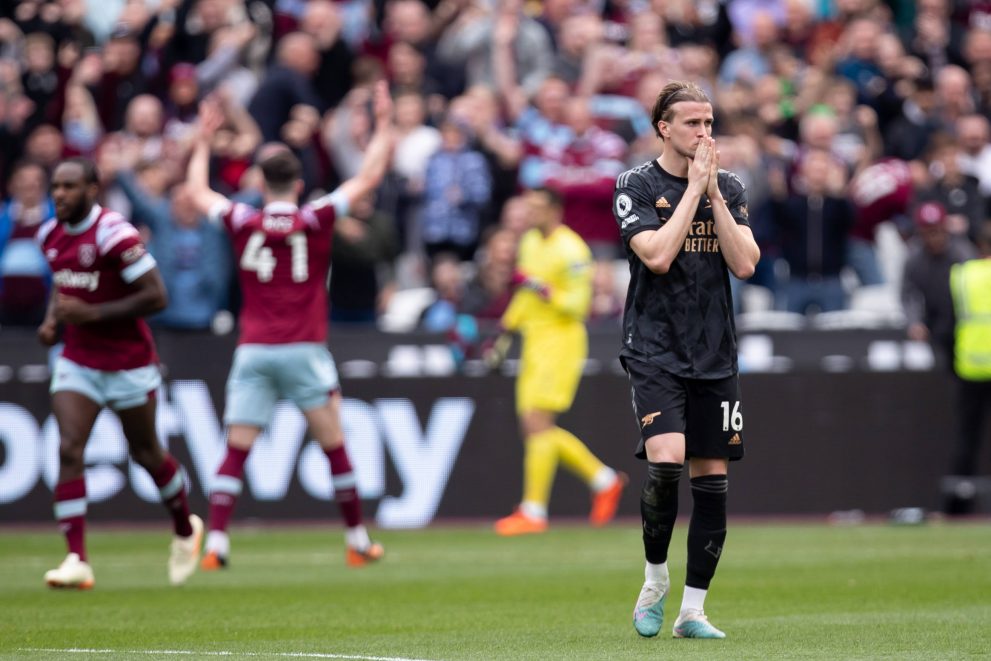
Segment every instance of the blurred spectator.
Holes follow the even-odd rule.
[[[453,253],[463,260],[471,260],[477,247],[481,228],[482,211],[489,201],[491,194],[491,178],[483,155],[469,147],[470,128],[459,119],[449,115],[441,125],[441,147],[430,158],[427,164],[421,212],[419,218],[420,237],[428,258],[443,252]]]
[[[551,70],[552,74],[566,81],[572,86],[576,86],[581,79],[589,75],[585,62],[591,51],[597,48],[603,37],[603,27],[601,18],[591,14],[572,14],[563,19],[557,33],[557,46]]]
[[[876,254],[876,238],[878,227],[885,222],[892,222],[900,229],[904,229],[906,214],[914,193],[914,185],[910,169],[905,162],[895,159],[883,159],[857,172],[850,184],[849,196],[856,209],[856,221],[850,232],[847,260],[863,286],[881,284],[884,280]]]
[[[847,24],[842,34],[839,50],[840,58],[836,65],[836,71],[838,75],[850,81],[856,86],[858,103],[875,106],[877,97],[885,88],[883,74],[879,62],[879,40],[882,33],[882,25],[874,18],[863,17],[854,19]]]
[[[80,65],[68,82],[65,92],[65,104],[61,123],[64,140],[64,148],[66,155],[92,158],[103,135],[103,131],[96,105],[90,92],[83,82],[84,65]],[[90,64],[98,63],[93,59],[89,59]]]
[[[929,79],[920,79],[915,82],[908,97],[903,104],[900,115],[887,126],[884,133],[884,141],[887,155],[907,161],[919,158],[924,152],[932,136],[943,129],[943,124],[936,112],[937,101],[932,83]]]
[[[924,61],[930,70],[936,71],[949,64],[962,64],[964,60],[961,48],[964,41],[964,28],[959,23],[950,20],[954,3],[950,0],[919,0],[915,3],[915,19],[905,36],[905,42],[911,53]]]
[[[942,126],[948,130],[952,129],[956,121],[961,117],[976,112],[976,98],[969,73],[960,66],[949,65],[938,70],[936,77],[936,97],[938,101],[937,107]]]
[[[856,89],[849,81],[838,79],[831,83],[826,90],[826,104],[835,112],[837,132],[833,142],[833,151],[837,154],[856,171],[873,162],[883,154],[883,142],[879,131],[877,114],[871,106],[856,104]]]
[[[941,203],[929,201],[922,204],[914,212],[915,236],[911,239],[902,277],[901,298],[907,322],[907,335],[912,340],[931,343],[942,364],[949,368],[953,364],[954,314],[950,286],[950,270],[952,266],[977,256],[971,243],[950,234],[947,227],[947,212]]]
[[[716,0],[652,0],[650,9],[664,18],[668,41],[672,47],[679,48],[684,44],[699,44],[717,50],[723,57],[735,47],[732,37],[733,24],[730,20],[726,6],[736,4]],[[663,85],[654,88],[659,90]]]
[[[589,246],[595,259],[613,259],[620,256],[620,242],[618,229],[612,213],[612,201],[616,178],[625,168],[626,143],[616,134],[603,130],[594,124],[588,101],[582,98],[574,98],[568,105],[564,115],[572,137],[559,153],[546,163],[545,186],[556,191],[562,198],[564,223],[576,232]]]
[[[56,121],[56,117],[52,116],[53,105],[59,86],[59,77],[56,67],[56,43],[52,36],[44,32],[34,32],[26,35],[23,41],[23,50],[24,69],[21,75],[21,83],[25,96],[33,103],[34,111],[28,119],[28,125],[35,125],[42,121]]]
[[[508,230],[496,227],[485,239],[483,247],[476,256],[477,270],[475,276],[468,282],[462,302],[462,312],[483,320],[499,320],[507,307],[512,294],[511,281],[514,270],[518,237]]]
[[[847,235],[854,222],[854,207],[843,195],[846,185],[845,174],[827,151],[811,150],[803,158],[797,178],[796,192],[788,193],[783,175],[772,171],[772,215],[781,232],[782,255],[789,268],[789,278],[780,289],[783,299],[783,308],[792,312],[804,313],[815,307],[820,312],[840,310],[846,306],[846,294],[839,276],[846,263]]]
[[[333,269],[330,280],[330,318],[333,323],[374,324],[381,303],[380,295],[392,278],[392,264],[399,251],[399,247],[393,218],[375,207],[373,194],[369,194],[355,202],[347,216],[340,217],[335,221],[332,254]]]
[[[518,240],[529,227],[529,221],[527,217],[528,211],[528,206],[525,199],[522,195],[518,195],[507,200],[502,209],[499,224],[500,228],[508,231],[513,236],[514,240]]]
[[[949,136],[939,136],[932,143],[931,149],[927,153],[931,182],[928,188],[918,191],[917,198],[924,200],[934,200],[940,202],[947,211],[947,227],[952,234],[976,237],[977,228],[983,222],[987,212],[986,201],[981,195],[978,180],[962,171],[963,152],[955,139]]]
[[[301,32],[294,32],[283,37],[276,46],[275,63],[268,68],[248,108],[249,112],[259,127],[264,141],[280,140],[284,125],[292,119],[292,112],[298,105],[307,106],[316,110],[322,103],[313,85],[313,77],[320,63],[317,42],[311,35]]]
[[[415,219],[418,215],[425,185],[427,165],[431,157],[439,148],[442,140],[440,130],[426,124],[426,111],[424,98],[414,91],[401,91],[394,96],[396,143],[393,156],[393,172],[397,176],[398,194],[396,218],[401,244],[405,248],[416,248],[419,244],[416,235]]]
[[[721,84],[726,85],[742,81],[751,83],[771,72],[770,50],[778,41],[779,35],[775,17],[767,10],[757,10],[749,20],[750,36],[741,47],[728,54],[723,61],[719,71],[719,80]]]
[[[48,123],[37,126],[27,136],[24,148],[24,157],[29,160],[35,161],[44,167],[47,173],[51,174],[54,168],[62,157],[64,148],[64,142],[61,132],[54,126]]]
[[[629,38],[624,46],[605,42],[588,48],[578,89],[582,95],[602,94],[634,95],[641,79],[650,73],[659,71],[671,77],[680,77],[679,54],[668,47],[662,18],[652,12],[642,12],[633,16],[633,22],[628,26]]]
[[[0,207],[0,325],[38,326],[45,316],[51,275],[44,256],[35,240],[35,235],[41,223],[54,216],[54,207],[47,194],[48,176],[44,168],[32,161],[22,161],[14,165],[9,187],[10,196]]]
[[[237,25],[215,30],[210,39],[207,59],[196,64],[196,75],[201,97],[215,90],[220,90],[228,94],[231,101],[242,107],[247,107],[257,90],[259,82],[254,72],[245,65],[245,53],[249,44],[259,36],[254,23],[244,22]]]
[[[463,61],[453,62],[446,62],[439,55],[437,42],[433,39],[434,27],[428,5],[418,0],[392,0],[385,5],[384,27],[388,36],[395,44],[406,44],[414,49],[422,60],[422,75],[425,82],[427,100],[433,116],[441,111],[444,98],[449,99],[463,92],[465,85],[465,67]],[[440,95],[441,99],[431,98],[431,95]],[[393,52],[390,48],[390,59]]]
[[[133,98],[127,107],[123,129],[107,136],[107,142],[118,150],[132,154],[135,159],[151,161],[160,160],[166,155],[165,140],[163,135],[164,121],[164,109],[162,101],[150,94],[142,94]]]
[[[226,87],[221,87],[213,96],[227,121],[213,134],[211,141],[211,154],[218,161],[216,171],[219,178],[217,182],[218,189],[233,193],[247,185],[244,179],[245,174],[252,164],[252,157],[257,156],[259,161],[261,156],[254,153],[261,143],[261,133],[257,125],[245,109],[233,97]],[[276,144],[283,149],[288,145],[281,143],[268,143]]]
[[[149,81],[140,69],[141,49],[136,30],[123,22],[115,27],[101,52],[101,62],[98,76],[89,84],[105,131],[117,131],[124,126],[125,112],[130,106],[132,100],[149,89]]]
[[[503,206],[517,191],[518,167],[522,153],[522,145],[512,134],[510,129],[504,124],[500,111],[500,100],[494,89],[479,85],[469,89],[462,98],[468,103],[459,107],[456,99],[451,105],[451,110],[470,125],[475,139],[475,146],[486,159],[492,180],[492,191],[491,202],[483,211],[483,225],[488,226],[496,223]]]
[[[956,124],[956,134],[962,151],[959,155],[959,166],[962,172],[978,179],[980,194],[986,198],[991,196],[991,124],[986,116],[976,113],[961,117]]]
[[[512,60],[513,83],[520,85],[527,94],[533,94],[550,71],[552,64],[552,49],[548,34],[544,27],[523,13],[521,0],[495,0],[495,10],[491,13],[472,3],[462,4],[458,17],[442,36],[438,44],[437,54],[444,61],[452,65],[457,64],[465,68],[468,86],[479,84],[495,86],[497,76],[494,72],[495,49],[504,48]]]
[[[353,85],[352,67],[354,62],[354,54],[349,46],[341,37],[342,24],[341,11],[337,3],[326,0],[310,0],[305,6],[299,27],[301,31],[313,37],[319,53],[319,64],[314,77],[314,87],[322,102],[318,109],[323,112],[336,107],[347,94]]]
[[[222,228],[197,215],[185,185],[181,183],[168,192],[163,184],[167,176],[155,162],[140,162],[135,172],[119,166],[123,164],[109,156],[101,159],[102,174],[115,180],[128,199],[131,209],[131,222],[138,226],[144,225],[151,231],[147,249],[155,257],[169,296],[168,308],[153,318],[153,322],[168,328],[191,330],[209,329],[216,313],[225,306],[232,267],[229,247]]]
[[[615,322],[622,318],[625,301],[617,289],[616,274],[614,262],[604,260],[595,262],[592,284],[592,296],[588,319],[590,324],[601,322]]]
[[[440,253],[434,257],[431,264],[430,275],[431,286],[436,290],[437,298],[423,310],[420,320],[420,327],[429,332],[445,332],[453,328],[457,318],[465,288],[464,273],[461,260],[458,256],[448,253]]]
[[[173,140],[182,141],[189,141],[188,134],[195,130],[194,124],[197,116],[197,103],[200,97],[197,67],[188,63],[178,63],[173,65],[168,74],[168,83],[164,113],[165,120],[164,134]]]

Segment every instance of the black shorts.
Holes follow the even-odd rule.
[[[623,363],[631,383],[634,412],[641,434],[636,451],[637,458],[646,458],[645,441],[654,436],[666,433],[684,433],[686,438],[686,458],[725,458],[736,461],[744,456],[743,431],[743,413],[738,374],[719,379],[693,379],[674,376],[646,363],[625,357]]]

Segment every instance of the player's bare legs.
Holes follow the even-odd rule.
[[[49,587],[88,589],[94,585],[93,573],[88,563],[85,545],[85,527],[87,507],[83,455],[90,433],[102,407],[84,395],[71,391],[59,391],[52,395],[52,409],[58,426],[60,439],[59,453],[60,465],[58,482],[54,491],[54,513],[60,529],[66,538],[68,555],[59,568],[46,572],[45,579]]]
[[[175,585],[183,584],[197,567],[202,539],[203,524],[200,518],[190,514],[185,484],[180,465],[159,443],[155,424],[156,400],[153,392],[143,404],[117,411],[129,448],[130,457],[150,474],[159,490],[162,502],[172,517],[175,534],[171,547],[169,566],[170,582]]]
[[[201,563],[201,570],[212,571],[226,567],[230,551],[230,543],[227,529],[237,498],[241,494],[243,469],[250,452],[262,429],[254,425],[230,424],[227,428],[227,452],[217,471],[210,489],[209,530],[206,543],[206,552]]]
[[[324,405],[304,411],[311,435],[319,442],[330,463],[331,477],[337,503],[346,526],[347,561],[350,566],[361,566],[380,559],[384,553],[382,546],[370,540],[366,529],[362,522],[361,506],[357,491],[356,480],[344,442],[343,430],[340,419],[341,396],[339,391],[334,391]]]

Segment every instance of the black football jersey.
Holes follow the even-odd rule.
[[[617,179],[614,193],[613,212],[624,241],[631,275],[624,313],[622,355],[648,362],[669,373],[686,378],[713,379],[726,377],[737,372],[737,346],[728,268],[719,249],[711,205],[706,195],[701,199],[682,249],[665,275],[652,273],[630,247],[630,239],[643,230],[658,230],[672,215],[687,187],[688,179],[669,174],[654,160],[623,173]],[[746,191],[740,179],[731,172],[719,170],[718,186],[736,223],[749,226]]]

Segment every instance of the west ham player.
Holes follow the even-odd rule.
[[[297,206],[302,188],[300,161],[287,149],[279,150],[259,162],[264,178],[264,207],[260,210],[240,203],[234,204],[208,187],[209,136],[223,120],[211,103],[202,104],[199,136],[190,162],[187,180],[199,210],[227,228],[234,246],[243,301],[240,316],[240,336],[226,388],[227,453],[220,466],[211,492],[209,533],[202,569],[211,570],[226,566],[229,553],[228,522],[241,487],[243,467],[254,442],[270,420],[274,405],[281,398],[292,400],[304,414],[311,433],[327,454],[336,498],[346,525],[347,564],[358,567],[383,556],[383,548],[370,540],[362,520],[354,473],[345,447],[339,412],[341,397],[335,364],[326,346],[328,315],[326,284],[335,219],[347,213],[352,203],[379,185],[390,159],[392,139],[392,104],[385,82],[376,85],[373,104],[376,127],[358,173],[331,193],[311,203]]]
[[[745,188],[734,174],[718,169],[718,153],[711,135],[713,108],[705,93],[695,83],[671,82],[662,89],[653,107],[652,122],[665,147],[660,157],[619,175],[614,194],[614,213],[626,246],[631,275],[624,316],[621,358],[632,385],[634,410],[642,434],[636,455],[649,461],[641,496],[646,578],[634,611],[634,627],[642,636],[657,636],[662,625],[664,605],[670,584],[666,558],[677,511],[678,482],[687,458],[694,506],[689,528],[686,585],[680,613],[673,626],[674,637],[722,638],[726,635],[709,623],[702,605],[726,538],[727,461],[743,458],[743,417],[738,380],[736,339],[728,271],[742,279],[752,276],[760,254],[748,224]]]
[[[88,562],[84,539],[86,504],[83,454],[93,426],[104,405],[114,409],[120,419],[131,458],[151,474],[174,521],[175,535],[167,568],[172,584],[183,584],[196,569],[204,523],[188,510],[186,490],[179,464],[158,442],[155,425],[156,391],[161,382],[153,340],[143,317],[161,310],[167,305],[166,291],[153,257],[146,251],[135,228],[119,215],[96,204],[99,188],[97,172],[91,162],[71,158],[57,165],[50,184],[56,217],[40,227],[36,235],[53,274],[53,291],[45,318],[37,333],[42,344],[55,345],[61,325],[65,348],[55,364],[51,385],[52,405],[60,436],[60,470],[55,492],[55,516],[67,541],[69,553],[59,567],[47,572],[44,579],[50,587],[87,589],[94,586],[94,574]]]

